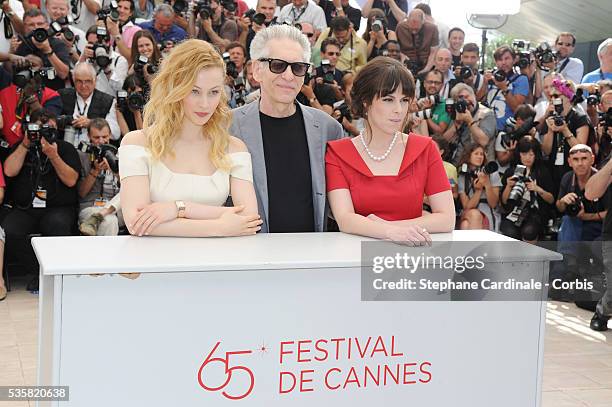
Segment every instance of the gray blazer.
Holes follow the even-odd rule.
[[[324,112],[298,103],[298,106],[302,111],[309,150],[311,173],[315,231],[320,232],[325,230],[327,213],[326,206],[325,163],[325,154],[327,141],[338,139],[343,136],[342,126],[330,116]],[[244,141],[251,155],[253,168],[254,183],[258,204],[259,213],[263,221],[261,232],[265,233],[269,231],[269,216],[267,178],[263,147],[259,109],[259,100],[233,110],[233,120],[230,130],[230,134]]]

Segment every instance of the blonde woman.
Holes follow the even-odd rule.
[[[199,40],[189,40],[176,47],[162,65],[161,69],[152,82],[151,97],[144,110],[144,128],[127,134],[123,140],[120,149],[121,203],[126,224],[132,235],[182,236],[197,237],[254,235],[260,228],[261,221],[257,211],[257,203],[252,181],[251,158],[243,142],[229,135],[230,113],[224,91],[225,69],[222,57],[206,42]],[[222,207],[230,194],[236,207]]]

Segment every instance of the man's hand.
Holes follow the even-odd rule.
[[[9,61],[12,63],[15,68],[19,70],[24,68],[28,63],[27,59],[25,57],[16,55],[14,54],[9,54],[8,57],[9,57]]]
[[[10,41],[10,45],[9,52],[11,53],[15,53],[16,51],[22,43],[22,41],[17,36],[13,36],[13,37]],[[9,2],[5,3],[8,4],[8,3]]]
[[[85,116],[80,116],[73,120],[72,125],[73,127],[78,128],[86,128],[88,127],[90,123],[90,119],[89,119]]]
[[[301,91],[307,99],[311,99],[315,96],[313,88],[313,80],[311,80],[309,84],[304,83],[302,87]]]
[[[496,87],[503,91],[508,90],[509,85],[507,80],[501,81],[502,82],[497,81],[493,76],[493,80]]]
[[[105,157],[101,160],[95,160],[93,164],[94,164],[94,168],[97,173],[99,173],[103,171],[110,171],[110,167]]]
[[[41,42],[35,41],[37,40],[33,38],[32,42],[36,48],[38,48],[42,53],[47,54],[51,52],[52,50],[48,39],[44,40],[46,41]]]
[[[212,31],[212,22],[210,18],[206,19],[201,20],[202,28],[208,33]]]
[[[471,113],[469,110],[465,110],[467,111],[463,113],[457,112],[456,115],[456,119],[454,119],[458,122],[469,124],[474,121]]]
[[[570,192],[561,198],[560,201],[564,203],[566,205],[570,205],[576,202],[576,201],[578,197],[576,193]]]
[[[120,34],[118,22],[113,21],[110,17],[107,17],[106,21],[106,25],[108,30],[108,33],[113,37]]]
[[[28,54],[25,58],[30,64],[32,68],[36,69],[40,69],[44,66],[43,62],[41,58],[32,54]]]
[[[249,27],[251,24],[251,22],[250,18],[246,17],[242,16],[244,17],[238,18],[235,20],[239,28],[240,33],[241,32],[248,31]]]
[[[50,144],[47,141],[44,137],[41,137],[41,149],[44,154],[51,160],[53,160],[59,157],[57,144],[55,143]]]
[[[252,30],[256,33],[263,29],[265,27],[262,25],[256,24],[254,21],[251,26]]]
[[[85,61],[89,59],[93,59],[94,58],[93,45],[94,44],[88,43],[81,54],[80,61]]]
[[[563,133],[567,128],[568,130],[567,123],[564,119],[563,125],[557,127],[554,123],[554,118],[551,116],[546,119],[546,122],[550,130],[554,131],[552,132],[556,132]]]

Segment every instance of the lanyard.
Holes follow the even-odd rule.
[[[300,13],[296,16],[296,9],[294,6],[292,9],[293,18],[293,22],[295,22],[299,20],[300,18],[305,12],[308,6],[308,5],[307,1],[305,5],[303,8]]]
[[[82,112],[79,105],[78,100],[75,102],[79,116],[84,116],[87,109],[87,103],[85,103]]]

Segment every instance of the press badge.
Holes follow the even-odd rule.
[[[33,208],[46,208],[46,205],[47,191],[43,189],[39,188],[36,191],[32,204]]]
[[[105,198],[99,197],[94,201],[94,205],[93,206],[98,208],[105,207],[107,203],[107,201]]]
[[[564,164],[564,154],[562,150],[559,150],[556,155],[555,164],[555,166],[563,166]]]
[[[12,125],[11,130],[12,132],[18,135],[21,135],[21,128],[22,126],[20,121],[17,121]]]

